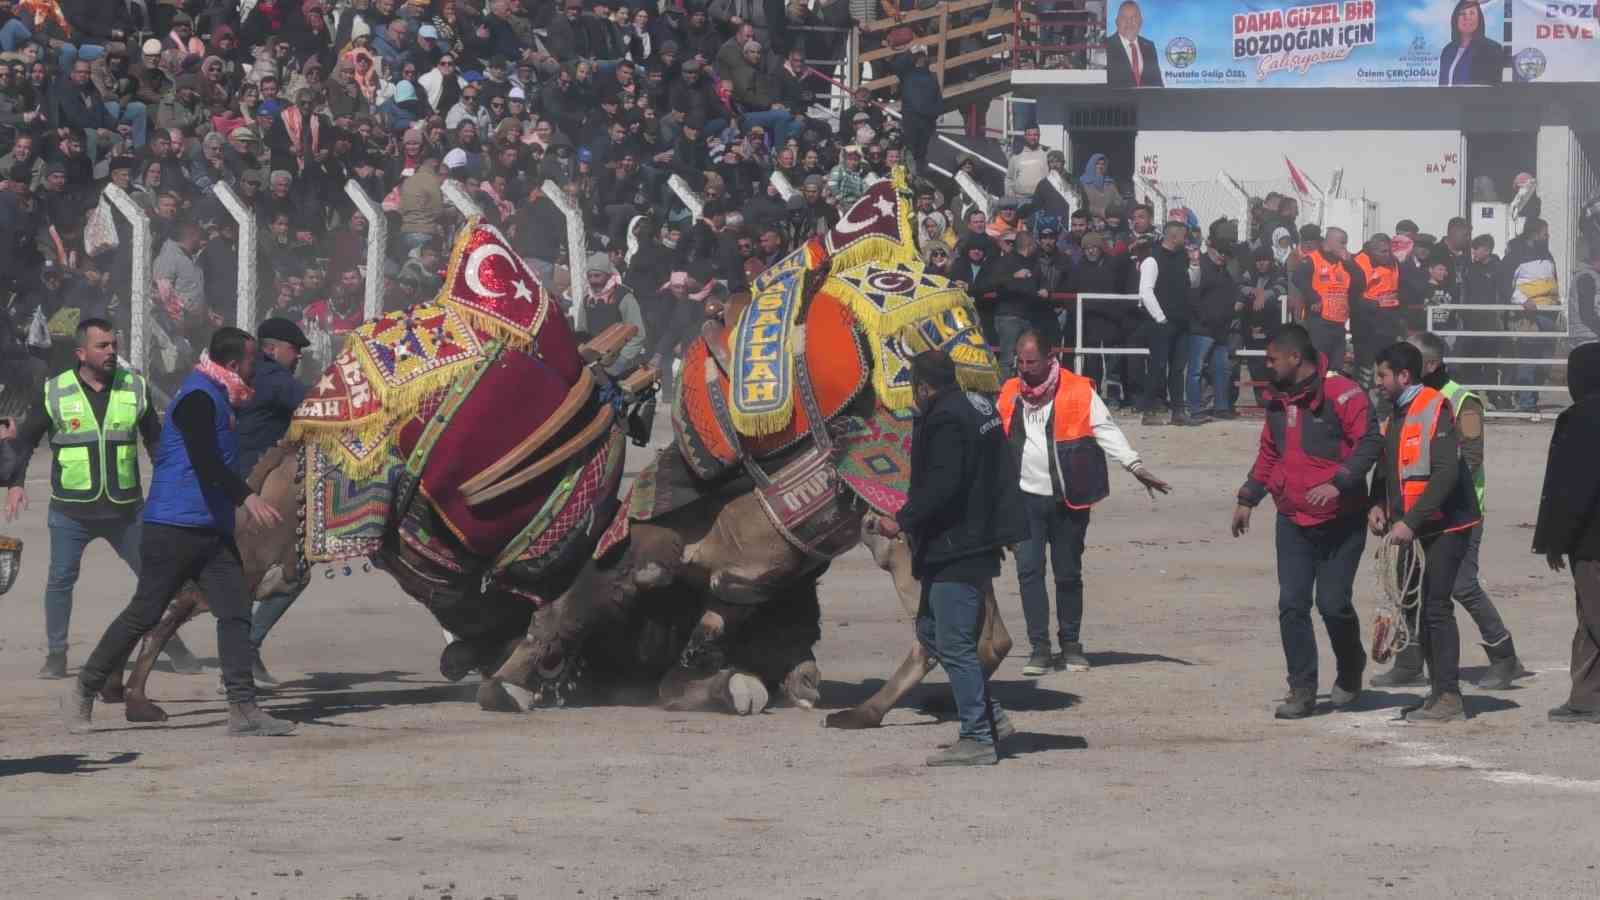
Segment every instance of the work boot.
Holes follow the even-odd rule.
[[[1091,670],[1091,666],[1083,652],[1083,645],[1079,642],[1063,642],[1061,652],[1058,658],[1057,667],[1062,670],[1072,672],[1082,672]]]
[[[1047,646],[1044,647],[1035,647],[1032,651],[1029,658],[1022,670],[1023,677],[1041,677],[1051,668],[1051,655]]]
[[[291,734],[295,729],[295,723],[273,717],[261,709],[253,702],[229,703],[228,734],[238,736],[279,736]]]
[[[994,745],[963,738],[957,741],[952,747],[930,755],[926,761],[926,765],[932,767],[963,766],[982,766],[997,765],[998,759]]]
[[[1395,660],[1391,669],[1374,677],[1371,682],[1372,687],[1395,687],[1414,686],[1427,684],[1421,647],[1413,643],[1395,656]]]
[[[1147,427],[1160,426],[1164,426],[1168,424],[1168,419],[1157,412],[1145,412],[1141,418],[1141,425]]]
[[[1181,413],[1174,413],[1171,417],[1170,423],[1172,426],[1191,427],[1201,426],[1207,424],[1207,420],[1191,416]]]
[[[1274,718],[1283,719],[1298,719],[1308,717],[1313,713],[1315,706],[1315,688],[1294,688],[1281,704],[1276,709]]]
[[[1548,711],[1548,718],[1551,722],[1567,724],[1600,724],[1600,710],[1595,711],[1585,710],[1574,707],[1567,703],[1563,704]]]
[[[65,653],[48,653],[44,663],[37,673],[36,677],[43,680],[55,680],[67,678],[67,662]]]
[[[1511,687],[1514,680],[1531,674],[1521,663],[1515,651],[1513,639],[1509,635],[1497,645],[1482,644],[1490,660],[1490,668],[1475,684],[1481,690],[1503,690]]]
[[[1452,692],[1429,698],[1421,708],[1407,713],[1404,718],[1407,723],[1422,724],[1443,724],[1451,722],[1465,721],[1466,717],[1460,693]]]
[[[69,733],[74,734],[86,734],[94,731],[91,720],[95,697],[94,693],[85,691],[80,681],[74,679],[67,693],[61,698],[60,705],[62,719]]]
[[[197,658],[178,637],[175,633],[169,640],[163,651],[170,663],[175,673],[189,675],[199,674],[203,673],[203,667]]]
[[[263,688],[269,689],[277,687],[280,683],[264,666],[259,650],[253,654],[252,670],[253,680],[258,689]]]

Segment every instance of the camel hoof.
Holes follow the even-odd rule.
[[[812,709],[820,700],[820,670],[814,661],[806,660],[789,672],[782,684],[782,693],[790,704],[801,709]]]
[[[769,700],[769,694],[763,682],[754,676],[741,673],[736,673],[731,676],[725,691],[725,699],[734,714],[743,716],[763,712]]]
[[[126,721],[138,723],[147,723],[164,722],[168,720],[168,715],[162,708],[150,701],[129,698],[126,703],[125,710]]]
[[[880,726],[882,720],[859,708],[853,708],[848,710],[832,713],[825,718],[825,727],[849,730],[862,730],[876,728]]]
[[[483,711],[516,713],[525,711],[526,706],[520,703],[501,681],[485,678],[479,685],[477,693],[477,702]]]
[[[124,684],[107,684],[99,691],[99,698],[100,702],[108,704],[119,704],[125,701],[126,692]]]

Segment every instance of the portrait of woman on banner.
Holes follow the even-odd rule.
[[[1451,40],[1441,51],[1439,86],[1478,85],[1497,85],[1502,83],[1505,58],[1503,46],[1487,37],[1485,18],[1480,0],[1459,0],[1451,16]]]

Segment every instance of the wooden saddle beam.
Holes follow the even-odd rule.
[[[579,379],[569,391],[562,403],[546,421],[498,460],[462,484],[460,490],[463,495],[469,496],[488,487],[513,470],[569,424],[578,411],[584,407],[593,392],[595,379],[592,370],[586,367],[581,370]]]
[[[615,411],[611,405],[607,404],[602,406],[598,415],[583,429],[555,450],[535,463],[507,478],[475,493],[463,493],[465,501],[469,506],[476,506],[503,495],[530,482],[566,461],[605,432],[612,424],[615,418]]]

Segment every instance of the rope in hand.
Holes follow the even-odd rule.
[[[1371,657],[1381,664],[1419,640],[1423,575],[1425,568],[1425,552],[1418,541],[1403,545],[1392,544],[1385,540],[1374,555],[1377,561],[1375,578],[1378,584],[1378,599],[1373,628]]]

